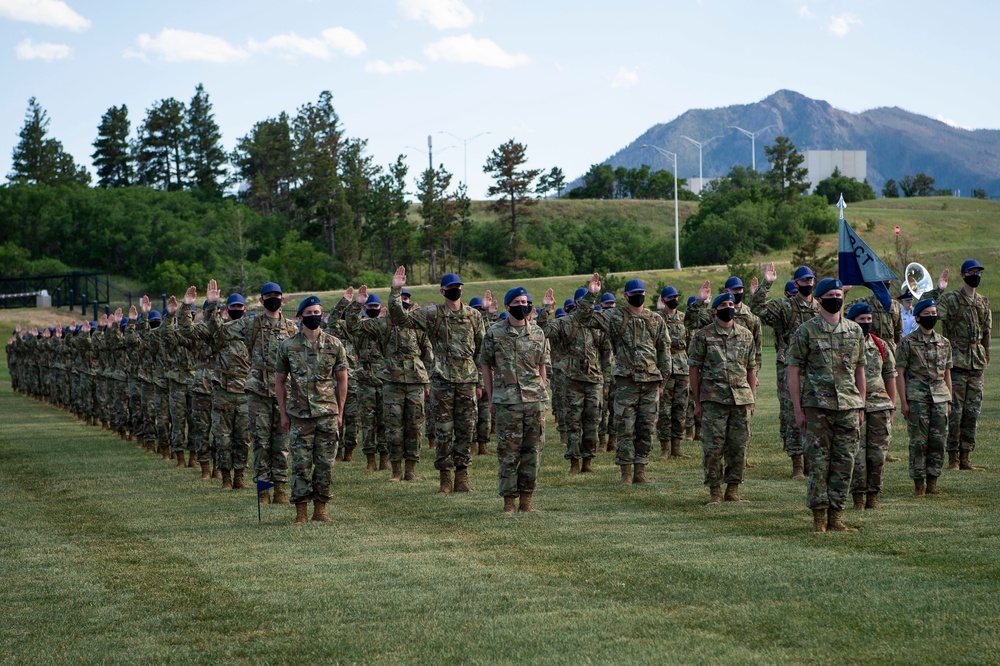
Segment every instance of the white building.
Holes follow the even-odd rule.
[[[831,176],[836,167],[844,177],[850,177],[862,182],[867,178],[867,154],[865,150],[805,150],[801,152],[805,159],[803,165],[808,171],[807,179],[810,183],[809,193],[811,193],[816,185],[823,180]]]

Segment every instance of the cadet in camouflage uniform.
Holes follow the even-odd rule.
[[[660,460],[666,460],[670,458],[690,458],[681,450],[681,442],[684,436],[687,406],[690,396],[689,371],[687,349],[691,338],[684,313],[678,311],[679,301],[679,293],[675,287],[667,286],[661,291],[657,304],[657,313],[664,319],[671,342],[672,371],[666,381],[660,402],[657,424],[657,434],[661,447]]]
[[[546,339],[542,329],[530,321],[531,307],[524,287],[515,287],[505,294],[504,303],[509,315],[505,321],[498,322],[489,328],[483,340],[479,359],[484,379],[486,396],[497,422],[498,491],[504,502],[504,513],[509,515],[515,513],[515,499],[519,499],[517,510],[524,512],[536,512],[531,502],[536,488],[539,460],[543,442],[544,414],[548,397],[546,386]]]
[[[342,418],[342,425],[338,449],[338,459],[347,462],[353,462],[353,452],[357,446],[358,436],[360,429],[361,403],[356,375],[358,364],[358,356],[346,328],[345,318],[347,309],[352,299],[342,298],[327,317],[327,332],[341,340],[345,347],[348,363],[348,394]],[[348,289],[353,295],[353,287]]]
[[[880,508],[877,498],[882,489],[882,480],[884,465],[891,438],[896,392],[895,380],[896,376],[894,350],[871,331],[873,315],[872,308],[868,303],[856,301],[848,311],[847,318],[859,324],[865,337],[865,364],[866,388],[864,421],[860,428],[860,446],[855,460],[852,478],[851,489],[855,510]]]
[[[690,384],[695,402],[695,416],[703,419],[702,439],[704,482],[710,491],[710,505],[723,502],[721,482],[727,483],[724,501],[745,502],[737,492],[743,480],[747,448],[750,438],[750,424],[755,402],[756,370],[755,340],[749,330],[734,321],[735,303],[732,293],[724,292],[716,297],[711,304],[715,317],[714,322],[700,329],[693,335],[688,352]]]
[[[276,397],[282,427],[289,432],[293,468],[291,501],[296,507],[295,525],[306,523],[309,500],[314,502],[313,521],[329,522],[325,507],[331,496],[332,469],[336,458],[339,430],[342,424],[341,414],[347,397],[348,368],[345,349],[340,340],[322,330],[322,309],[319,297],[309,296],[300,302],[296,316],[302,322],[302,330],[279,344],[274,365]]]
[[[555,303],[553,292],[550,288],[543,297],[543,307],[536,322],[550,343],[553,357],[556,349],[562,350],[564,355],[559,372],[565,384],[563,397],[564,403],[560,426],[565,422],[567,435],[567,449],[563,457],[570,461],[570,475],[593,472],[592,461],[596,455],[603,394],[604,370],[610,363],[611,349],[609,340],[602,331],[582,326],[574,313],[560,318],[549,319],[549,311]],[[586,289],[577,289],[576,298],[582,298],[588,293]]]
[[[612,354],[610,367],[604,369],[604,382],[602,400],[602,413],[599,431],[599,439],[598,450],[612,452],[616,450],[616,441],[614,413],[612,396],[615,382],[614,375],[614,355]],[[610,310],[616,308],[616,299],[613,293],[608,292],[603,294],[600,300],[600,307],[602,311],[606,309]]]
[[[809,457],[810,471],[807,483],[807,506],[813,511],[813,532],[857,530],[843,524],[841,517],[850,488],[855,457],[859,446],[859,418],[863,418],[866,391],[864,337],[859,325],[842,317],[843,297],[842,284],[839,279],[825,278],[816,285],[815,296],[822,301],[820,314],[797,327],[787,351],[788,383],[797,425],[805,434],[805,453]]]
[[[907,421],[909,436],[909,473],[914,482],[914,495],[920,497],[928,494],[939,494],[936,481],[941,474],[948,431],[948,419],[953,407],[953,395],[951,375],[952,360],[952,346],[948,340],[933,330],[938,314],[935,299],[922,299],[913,308],[918,327],[902,340],[896,355],[897,376],[896,381],[901,410]]]
[[[547,370],[547,381],[552,385],[552,413],[557,425],[561,447],[568,448],[567,390],[568,378],[565,367],[568,351],[558,338],[549,339],[550,349],[551,365]],[[577,304],[574,298],[569,298],[564,301],[563,310],[568,314],[572,312]]]
[[[475,441],[477,446],[475,451],[477,455],[489,455],[488,445],[492,428],[492,418],[488,401],[484,400],[477,400],[477,416]],[[469,306],[480,313],[483,319],[484,329],[489,327],[493,322],[492,317],[486,308],[483,299],[477,296],[470,299]]]
[[[177,333],[179,318],[185,316],[195,316],[198,311],[178,312],[179,305],[175,297],[171,296],[168,300],[167,307],[168,316],[162,327],[162,357],[168,382],[168,398],[170,407],[171,427],[171,450],[178,467],[185,467],[184,453],[188,452],[187,467],[195,467],[197,454],[190,437],[193,429],[193,382],[195,373],[194,358],[189,349],[180,344],[182,338]]]
[[[616,464],[621,467],[621,484],[650,483],[645,471],[654,433],[659,402],[665,381],[672,371],[670,348],[671,342],[664,320],[642,307],[645,299],[645,286],[641,280],[633,279],[626,282],[625,295],[629,303],[627,307],[595,312],[593,308],[601,286],[599,275],[594,273],[589,284],[589,293],[580,300],[575,316],[582,326],[601,329],[609,338],[615,354],[615,377],[614,406],[617,434]]]
[[[386,317],[369,317],[362,320],[361,315],[362,306],[372,303],[364,285],[358,290],[357,303],[352,303],[347,312],[346,325],[355,338],[367,338],[367,343],[376,345],[383,360],[377,377],[381,380],[381,419],[370,418],[383,432],[388,448],[392,471],[390,482],[418,480],[415,474],[415,467],[419,459],[424,419],[424,401],[430,386],[430,379],[426,368],[433,365],[433,351],[427,334],[423,331],[392,326]],[[401,303],[408,311],[413,305],[408,291],[402,290]],[[405,475],[403,469],[405,459]]]
[[[793,280],[798,291],[795,295],[767,301],[767,294],[777,275],[773,263],[769,263],[765,272],[765,282],[751,295],[750,310],[761,319],[762,324],[773,327],[776,354],[776,369],[779,412],[784,450],[792,462],[792,478],[804,478],[803,449],[803,434],[794,416],[792,399],[787,381],[787,349],[796,330],[802,323],[814,317],[818,311],[818,306],[812,295],[815,277],[809,266],[801,266],[796,269]]]
[[[444,305],[423,306],[420,310],[407,310],[402,307],[401,292],[406,280],[405,267],[400,266],[393,277],[388,319],[393,326],[418,329],[427,333],[434,347],[434,368],[431,380],[434,397],[433,418],[435,426],[436,466],[440,476],[438,493],[469,492],[468,468],[471,463],[470,452],[475,433],[476,401],[482,398],[482,376],[477,361],[481,349],[484,332],[483,319],[479,313],[461,302],[462,282],[457,274],[447,273],[441,280],[441,293],[445,299]],[[451,481],[451,469],[455,469],[454,486]]]
[[[295,323],[282,316],[281,308],[284,301],[281,288],[277,283],[269,282],[262,286],[260,300],[265,311],[255,317],[246,317],[223,324],[220,317],[209,318],[209,332],[221,341],[241,340],[246,345],[251,357],[251,368],[245,387],[248,397],[251,437],[253,444],[254,478],[260,481],[269,481],[275,483],[273,501],[277,504],[287,504],[288,458],[289,454],[288,433],[281,427],[274,385],[274,365],[278,348],[282,340],[296,334]],[[219,288],[213,279],[208,286],[207,299],[212,304],[219,302]],[[259,501],[266,504],[271,501],[268,490],[259,491]]]
[[[953,410],[949,422],[949,432],[947,448],[949,459],[948,469],[978,471],[982,469],[971,464],[970,457],[976,445],[976,429],[982,404],[984,373],[989,363],[992,321],[989,300],[977,293],[984,268],[976,259],[969,259],[960,267],[964,283],[961,289],[939,295],[947,286],[947,271],[942,276],[938,289],[928,293],[925,297],[937,299],[937,313],[942,325],[942,334],[951,343],[954,366],[951,372],[953,387]]]
[[[191,286],[183,298],[183,307],[179,313],[177,328],[169,332],[171,346],[178,350],[183,349],[194,364],[190,396],[192,407],[189,436],[192,453],[201,469],[201,478],[206,481],[212,478],[212,464],[217,461],[217,457],[211,449],[212,412],[213,408],[213,368],[215,363],[211,347],[203,341],[207,339],[208,327],[207,319],[216,308],[215,304],[203,303],[203,315],[201,321],[194,323],[196,311],[196,288]],[[197,337],[194,333],[195,328],[203,331],[203,335]]]
[[[366,472],[389,470],[388,455],[385,432],[378,416],[383,414],[382,392],[383,388],[382,371],[384,347],[381,341],[359,333],[357,329],[351,327],[351,323],[347,321],[347,330],[359,362],[353,378],[358,382],[359,407],[361,415],[361,445],[367,461]],[[367,318],[376,319],[381,316],[382,306],[380,297],[376,294],[369,294],[363,309]],[[348,307],[348,318],[355,311]],[[379,462],[376,468],[376,454]]]
[[[156,435],[156,444],[164,460],[171,460],[171,433],[170,428],[171,424],[169,402],[169,384],[165,372],[163,359],[166,355],[164,341],[165,323],[161,313],[151,309],[151,304],[147,296],[143,296],[141,307],[146,320],[139,322],[143,329],[143,338],[145,354],[145,362],[149,367],[149,375],[152,385],[151,405],[152,417]]]

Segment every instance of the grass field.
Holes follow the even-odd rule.
[[[291,506],[266,506],[259,526],[252,492],[224,493],[189,470],[179,470],[55,409],[10,392],[5,365],[0,373],[0,484],[6,501],[0,509],[1,579],[0,661],[11,664],[90,663],[560,663],[859,663],[995,663],[1000,655],[998,616],[1000,476],[1000,372],[989,371],[976,460],[987,472],[944,472],[941,497],[915,499],[904,463],[889,464],[881,512],[846,512],[846,521],[861,528],[859,533],[812,535],[803,482],[788,480],[788,460],[780,453],[772,372],[764,372],[749,469],[742,494],[751,504],[707,507],[698,459],[652,463],[650,486],[621,488],[609,454],[599,454],[597,475],[569,478],[551,423],[536,496],[540,515],[501,516],[494,457],[474,458],[471,495],[438,497],[428,454],[418,467],[422,482],[390,485],[387,471],[365,476],[362,463],[340,464],[334,470],[333,524],[293,527]],[[901,454],[907,439],[900,423],[892,450]]]

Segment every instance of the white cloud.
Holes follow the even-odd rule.
[[[832,16],[828,18],[827,25],[829,31],[834,35],[841,38],[846,36],[854,25],[862,25],[861,19],[855,15],[850,13],[845,13],[838,16]]]
[[[35,43],[30,39],[26,39],[16,45],[15,49],[18,60],[33,60],[37,59],[50,61],[68,58],[72,54],[69,45],[50,43]]]
[[[385,75],[425,71],[423,65],[411,59],[401,59],[392,63],[388,63],[382,60],[377,60],[367,63],[365,67],[366,72]]]
[[[202,33],[164,28],[155,38],[144,32],[137,37],[136,42],[142,55],[154,55],[167,62],[195,62],[226,63],[239,62],[248,59],[249,55],[245,50],[232,45],[222,38]],[[125,53],[125,57],[136,57],[136,53],[128,49]]]
[[[958,122],[951,118],[946,117],[940,114],[936,115],[936,119],[954,128],[961,129],[971,130],[972,128],[960,125]]]
[[[622,66],[612,79],[612,88],[627,88],[635,85],[639,82],[638,71],[634,68],[629,68]]]
[[[60,0],[0,0],[0,16],[13,20],[39,24],[76,31],[83,31],[90,27],[91,21],[81,16],[64,2]]]
[[[335,56],[335,51],[354,57],[361,55],[368,49],[365,42],[353,32],[343,27],[337,27],[323,30],[319,38],[303,37],[295,33],[290,33],[274,36],[262,43],[252,39],[248,41],[248,47],[251,51],[268,54],[275,54],[290,58],[305,56],[328,60]]]
[[[815,15],[808,5],[803,4],[798,8],[797,12],[800,18],[807,20],[811,20],[815,18]]]
[[[448,37],[425,47],[424,53],[430,59],[434,61],[442,60],[452,62],[479,64],[492,67],[509,68],[527,64],[530,60],[526,54],[511,54],[506,52],[490,39],[477,39],[468,34],[455,37]]]
[[[476,20],[472,11],[460,0],[398,0],[398,6],[405,19],[420,21],[425,21],[438,30],[442,30],[468,27]]]

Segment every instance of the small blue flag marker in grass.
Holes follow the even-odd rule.
[[[258,515],[258,522],[261,523],[261,514],[260,493],[274,487],[274,482],[266,481],[255,478]]]

